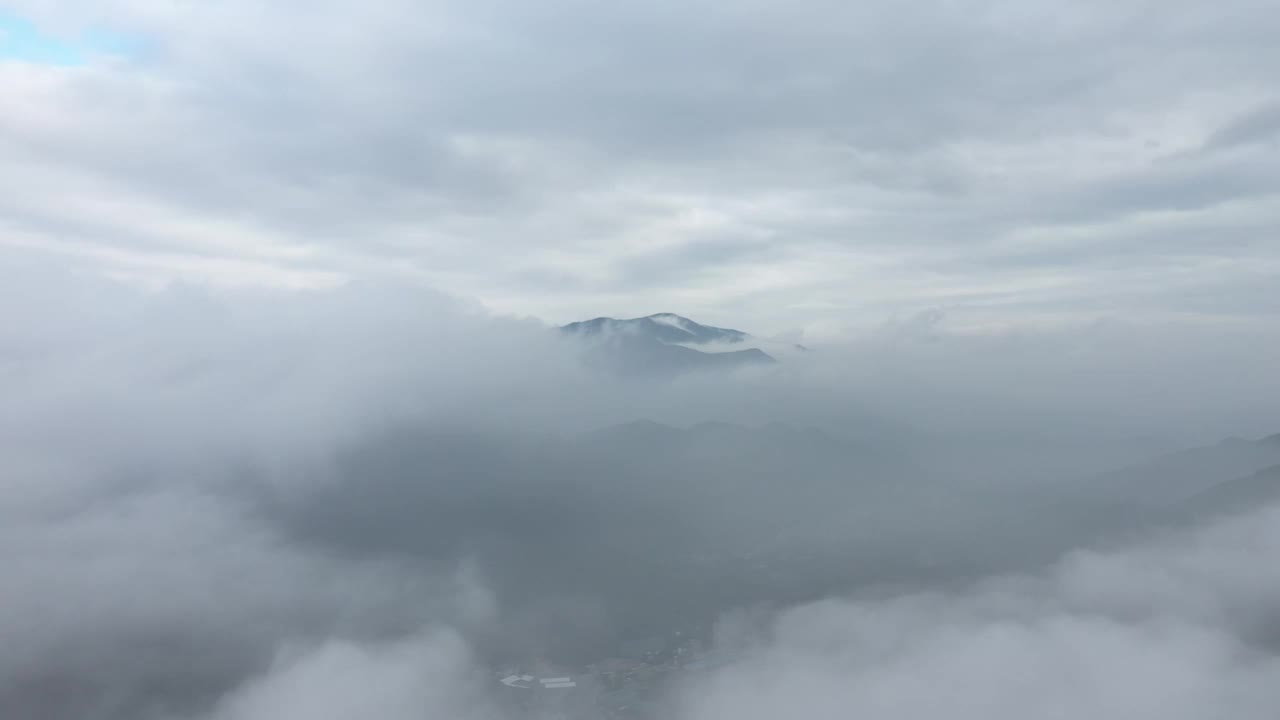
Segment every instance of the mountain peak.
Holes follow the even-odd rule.
[[[723,346],[745,344],[752,336],[740,330],[704,325],[675,313],[664,312],[641,317],[622,319],[603,316],[562,326],[560,330],[566,334],[601,341],[596,347],[597,353],[608,357],[607,363],[629,374],[662,375],[700,369],[724,368],[773,363],[775,358],[754,346],[723,352]],[[721,346],[720,351],[701,349]]]
[[[606,334],[632,334],[649,336],[666,344],[686,344],[741,343],[749,339],[750,335],[740,330],[704,325],[676,313],[663,312],[642,317],[619,319],[604,316],[565,325],[561,329],[567,333],[591,336]]]

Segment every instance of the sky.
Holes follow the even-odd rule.
[[[23,18],[6,13],[0,16],[0,50],[6,59],[14,59],[39,64],[57,65],[76,64],[84,60],[75,47],[59,40],[43,36],[31,23]]]
[[[178,280],[224,286],[328,287],[358,279],[406,279],[502,312],[559,323],[595,316],[673,312],[758,333],[827,338],[923,313],[943,312],[956,327],[1000,329],[1098,322],[1255,325],[1272,322],[1279,306],[1280,87],[1276,13],[1266,0],[1076,3],[930,2],[908,11],[892,2],[659,2],[624,8],[567,0],[546,3],[468,2],[173,3],[156,0],[8,0],[1,15],[0,68],[7,99],[0,111],[0,239],[6,251],[154,287]]]

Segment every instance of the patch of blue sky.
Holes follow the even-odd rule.
[[[0,7],[0,61],[9,60],[56,66],[72,66],[84,64],[94,57],[103,55],[122,56],[135,55],[141,46],[135,39],[102,29],[87,29],[72,36],[47,32],[28,19]]]

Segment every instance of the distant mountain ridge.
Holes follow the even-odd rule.
[[[671,376],[699,370],[724,370],[754,365],[766,365],[776,362],[775,358],[755,346],[738,350],[712,351],[691,347],[731,346],[747,344],[752,338],[748,333],[739,330],[705,325],[673,313],[659,313],[647,316],[625,319],[602,317],[566,324],[559,329],[565,334],[591,342],[591,359],[621,374],[645,376]]]
[[[1280,434],[1256,440],[1229,438],[1216,444],[1187,449],[1101,475],[1098,480],[1117,491],[1121,497],[1127,497],[1141,504],[1173,506],[1199,495],[1222,483],[1255,473],[1280,463]]]
[[[1241,512],[1264,507],[1280,498],[1280,463],[1243,477],[1220,483],[1182,502],[1178,509],[1191,517],[1199,517]]]

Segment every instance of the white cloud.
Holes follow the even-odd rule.
[[[766,628],[735,664],[684,690],[682,718],[803,716],[809,718],[1113,718],[1266,718],[1280,699],[1280,659],[1276,655],[1276,603],[1280,588],[1275,575],[1260,571],[1279,544],[1275,510],[1131,547],[1072,555],[1046,574],[992,580],[968,590],[870,600],[831,600],[787,611]]]
[[[380,646],[333,642],[314,649],[285,651],[265,675],[251,681],[224,700],[210,720],[348,720],[359,716],[386,720],[419,720],[424,717],[447,717],[462,720],[496,717],[485,697],[484,675],[475,674],[464,642],[454,633],[438,631]]]

